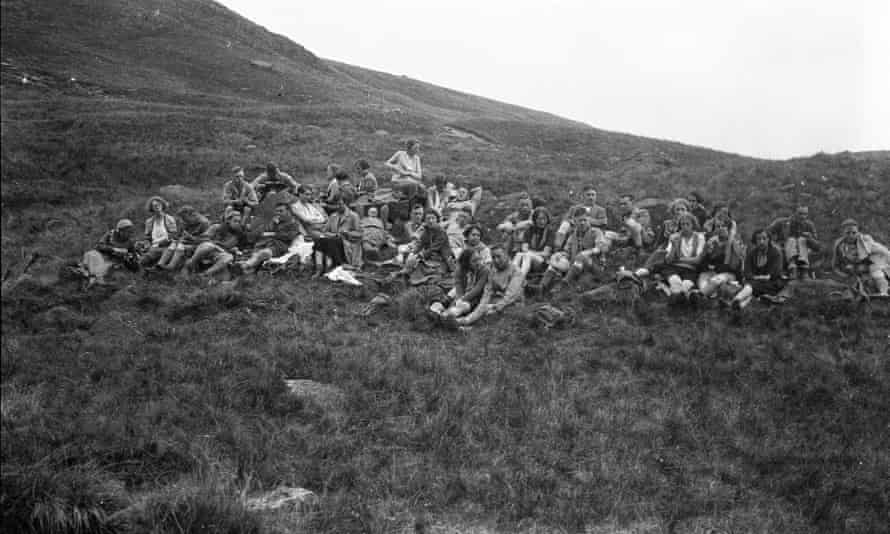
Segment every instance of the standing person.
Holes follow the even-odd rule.
[[[809,258],[811,251],[819,251],[815,225],[809,218],[809,211],[807,206],[800,205],[792,216],[777,219],[768,227],[768,231],[776,242],[784,246],[785,259],[788,269],[790,278],[795,279],[807,273],[811,269]]]
[[[251,184],[245,180],[245,174],[243,170],[239,165],[232,169],[232,179],[225,183],[223,191],[223,201],[226,207],[226,212],[233,211],[237,212],[241,214],[241,222],[244,228],[249,228],[250,217],[253,210],[258,206],[259,202],[256,192]]]
[[[885,246],[877,242],[869,235],[860,232],[858,223],[852,219],[847,219],[842,224],[843,235],[835,242],[832,262],[833,272],[843,278],[853,277],[866,274],[873,280],[879,295],[888,297],[888,287],[890,279],[890,250]]]
[[[300,231],[298,225],[294,220],[290,210],[290,205],[284,202],[279,202],[275,208],[275,214],[259,238],[250,257],[239,264],[243,273],[250,274],[254,272],[267,260],[287,253],[293,241]]]
[[[269,162],[266,166],[266,170],[255,178],[251,183],[258,197],[258,202],[261,203],[270,192],[279,192],[286,191],[294,195],[297,194],[298,185],[292,176],[280,170],[275,163]]]
[[[492,256],[492,267],[489,271],[487,282],[478,303],[469,314],[456,320],[458,325],[471,325],[483,317],[499,313],[512,304],[522,301],[525,276],[522,272],[510,259],[505,249],[499,245],[495,245],[491,248]]]
[[[403,185],[410,184],[421,188],[423,178],[420,154],[420,143],[414,139],[406,141],[406,150],[402,150],[398,151],[385,163],[386,167],[393,171],[392,180],[393,184],[398,185]]]
[[[115,267],[124,266],[132,270],[138,270],[138,265],[134,227],[133,223],[128,219],[120,219],[113,228],[104,234],[93,249],[85,252],[81,261],[80,268],[82,272],[88,279],[88,286],[103,285],[107,282],[105,278]]]
[[[181,208],[178,215],[182,223],[179,235],[167,248],[158,263],[159,268],[172,271],[181,268],[183,263],[203,239],[203,236],[211,226],[209,220],[192,206],[187,205]]]
[[[183,274],[194,272],[206,261],[213,264],[201,275],[211,277],[224,271],[232,264],[236,256],[240,255],[241,251],[249,246],[249,239],[242,221],[242,215],[236,211],[231,211],[226,214],[223,222],[214,225],[209,228],[205,236],[207,240],[197,246],[193,255],[186,262],[183,268]]]
[[[598,193],[593,185],[587,185],[584,189],[584,204],[577,205],[571,208],[557,230],[554,245],[558,250],[562,247],[566,238],[572,229],[573,215],[580,209],[584,211],[591,225],[600,229],[606,228],[608,221],[607,211],[604,207],[597,204]]]
[[[154,266],[163,255],[166,249],[177,236],[178,230],[176,218],[166,212],[168,204],[164,199],[158,196],[153,196],[146,202],[146,210],[151,214],[145,221],[145,240],[149,243],[149,247],[140,259],[140,264],[144,267]]]

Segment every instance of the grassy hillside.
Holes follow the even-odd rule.
[[[489,228],[509,207],[496,198],[523,188],[561,210],[583,183],[595,182],[606,200],[623,191],[668,199],[697,188],[709,198],[731,200],[745,234],[801,201],[809,204],[826,243],[843,218],[854,216],[881,241],[890,242],[890,153],[820,155],[780,162],[764,161],[676,143],[605,131],[539,112],[323,59],[209,1],[34,2],[2,1],[2,334],[0,380],[2,395],[0,523],[7,532],[789,532],[887,532],[890,408],[887,309],[812,301],[781,309],[753,308],[744,314],[668,310],[659,302],[586,308],[568,292],[556,304],[576,311],[577,322],[562,330],[546,330],[532,323],[527,306],[461,334],[437,330],[422,313],[422,295],[405,291],[393,305],[368,318],[354,313],[382,287],[346,288],[304,278],[264,276],[208,288],[196,280],[124,278],[114,287],[86,292],[57,275],[121,215],[141,221],[143,200],[166,184],[187,185],[189,202],[216,214],[223,173],[235,163],[257,170],[271,159],[302,181],[319,181],[326,163],[370,159],[379,178],[387,175],[381,163],[410,136],[422,140],[426,171],[487,187],[481,218]],[[308,512],[251,513],[246,499],[283,484],[308,488],[320,497]],[[337,394],[294,396],[285,388],[284,378],[314,380]]]

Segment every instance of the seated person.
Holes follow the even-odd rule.
[[[202,273],[203,276],[212,277],[228,269],[235,259],[249,244],[249,239],[242,222],[242,215],[236,211],[230,211],[223,222],[211,226],[205,235],[206,240],[197,246],[191,258],[186,261],[183,270],[183,274],[197,271],[204,263],[211,263],[210,267]]]
[[[614,245],[620,245],[629,246],[639,249],[652,245],[655,237],[648,210],[634,207],[634,197],[630,194],[623,194],[619,200],[619,209],[620,225],[617,232],[606,231],[604,236]]]
[[[688,298],[690,290],[694,287],[705,251],[705,238],[703,233],[695,231],[696,223],[695,217],[689,213],[683,213],[678,220],[680,230],[672,236],[665,249],[665,256],[664,261],[656,266],[652,271],[667,281],[669,295],[680,298]]]
[[[396,260],[397,263],[404,263],[404,261],[416,248],[421,236],[425,220],[425,211],[422,205],[416,205],[411,209],[409,221],[405,222],[401,229],[402,231],[394,236],[396,238],[398,254]]]
[[[769,232],[764,229],[758,229],[752,235],[751,246],[746,255],[744,265],[744,285],[740,291],[732,297],[732,306],[738,308],[745,307],[755,297],[777,295],[783,288],[785,283],[782,277],[782,254],[772,243]]]
[[[202,237],[210,227],[210,221],[193,207],[187,205],[180,209],[179,216],[182,223],[178,237],[167,247],[157,265],[161,269],[174,271],[181,268],[183,263],[203,239]]]
[[[444,318],[455,318],[465,315],[478,306],[487,283],[490,270],[489,264],[484,263],[479,254],[471,249],[466,249],[461,254],[458,259],[454,275],[454,286],[447,296],[448,300],[444,303],[436,302],[431,305],[430,310]]]
[[[809,219],[809,211],[807,206],[799,206],[792,216],[777,219],[766,230],[771,234],[773,241],[784,247],[785,261],[788,267],[789,276],[793,279],[804,276],[810,269],[810,262],[809,258],[812,251],[818,251],[820,247],[817,240],[815,224]]]
[[[360,195],[366,195],[372,197],[378,188],[378,183],[376,178],[370,170],[371,167],[369,162],[363,159],[356,161],[355,170],[357,174],[356,192]]]
[[[80,268],[82,272],[89,280],[88,285],[103,285],[107,283],[106,276],[115,268],[123,266],[131,270],[138,270],[139,266],[137,255],[137,243],[135,239],[134,224],[128,219],[120,219],[113,228],[104,234],[93,249],[85,252],[81,261]]]
[[[348,173],[344,171],[338,171],[334,177],[333,184],[329,184],[328,190],[324,200],[324,208],[328,215],[330,215],[339,210],[339,205],[341,202],[348,206],[354,203],[357,197]]]
[[[423,187],[423,178],[421,161],[419,153],[420,149],[420,144],[417,140],[411,139],[406,142],[406,150],[397,151],[390,159],[385,162],[385,166],[393,171],[391,179],[394,187],[403,187],[414,190]],[[412,193],[408,196],[414,196]]]
[[[455,213],[456,216],[445,224],[445,231],[448,236],[450,246],[456,257],[459,256],[465,245],[464,231],[471,221],[472,217],[467,211],[460,211]]]
[[[314,241],[313,256],[321,255],[321,270],[317,275],[327,271],[327,259],[331,260],[331,269],[344,264],[348,264],[358,269],[362,267],[362,248],[363,232],[359,216],[346,205],[345,201],[341,198],[334,207],[322,229],[321,233]]]
[[[249,258],[239,264],[243,273],[250,274],[254,272],[267,260],[287,253],[292,243],[299,233],[299,226],[292,216],[289,203],[281,202],[275,206],[275,214],[259,237]]]
[[[666,254],[666,248],[674,235],[676,235],[680,228],[679,220],[689,214],[688,209],[688,204],[685,199],[676,199],[670,204],[669,211],[671,217],[665,220],[654,234],[653,242],[656,247],[656,249],[647,259],[643,267],[636,270],[634,274],[637,277],[644,277],[649,275],[656,267],[664,262]],[[697,219],[693,216],[694,230],[699,228]]]
[[[545,294],[549,291],[553,284],[564,277],[566,282],[572,283],[582,272],[596,270],[596,258],[601,252],[604,242],[604,232],[592,225],[586,211],[582,209],[576,209],[574,215],[574,221],[571,227],[572,231],[568,236],[562,249],[551,255],[548,266],[541,281],[541,291]]]
[[[573,220],[573,213],[580,209],[584,210],[590,222],[591,226],[603,229],[607,226],[608,222],[607,212],[605,208],[597,204],[597,191],[591,184],[584,188],[583,195],[584,193],[585,203],[580,205],[574,206],[560,224],[556,234],[554,244],[557,249],[562,248],[566,237],[570,233]]]
[[[513,259],[523,276],[527,276],[529,272],[545,269],[553,248],[553,232],[550,226],[551,218],[548,210],[544,207],[539,207],[534,209],[532,216],[533,223],[524,233],[523,241],[520,246],[520,252]]]
[[[154,266],[160,259],[171,242],[177,237],[178,231],[176,218],[166,212],[168,205],[164,199],[158,196],[153,196],[146,202],[146,210],[151,216],[145,220],[145,240],[149,244],[147,249],[140,259],[140,264],[144,267]]]
[[[481,262],[486,265],[490,265],[492,261],[490,249],[482,240],[483,235],[481,227],[475,224],[470,224],[463,230],[464,238],[464,250],[470,250],[474,252],[478,255]]]
[[[241,167],[237,166],[232,169],[233,176],[231,180],[225,183],[223,193],[222,199],[226,209],[226,214],[230,211],[235,211],[241,213],[241,220],[244,228],[248,228],[250,218],[252,211],[258,206],[259,202],[256,192],[251,184],[244,179],[245,175]]]
[[[716,233],[716,228],[717,224],[724,224],[729,230],[729,235],[731,240],[735,240],[737,232],[737,225],[732,216],[728,204],[723,202],[715,204],[710,218],[703,224],[702,228],[707,238],[713,237]]]
[[[696,218],[700,227],[702,227],[709,218],[708,212],[704,205],[704,198],[698,191],[693,191],[688,194],[686,198],[689,212],[693,214]]]
[[[888,296],[888,281],[890,281],[890,250],[885,246],[875,241],[870,235],[861,233],[857,222],[852,219],[847,219],[842,223],[843,235],[835,242],[832,266],[835,274],[845,279],[867,274],[875,284],[878,295]]]
[[[478,303],[469,314],[455,319],[458,325],[471,325],[483,317],[499,313],[508,306],[522,301],[525,276],[521,271],[510,259],[505,249],[499,245],[491,247],[492,257],[492,264],[485,287]]]
[[[451,198],[445,203],[444,214],[450,221],[461,212],[469,213],[471,219],[475,217],[477,211],[482,199],[483,191],[482,187],[478,186],[471,189],[462,186],[457,188],[455,196]]]
[[[269,193],[286,191],[294,195],[297,194],[298,185],[292,176],[279,170],[275,163],[269,162],[266,167],[266,170],[255,178],[251,183],[258,197],[258,201],[261,203]]]
[[[447,235],[440,224],[440,217],[437,212],[430,210],[424,214],[425,221],[420,236],[413,251],[409,254],[404,263],[404,267],[399,271],[392,274],[391,279],[401,275],[408,276],[420,269],[428,273],[445,273],[449,271],[454,260]]]
[[[704,271],[699,274],[697,286],[700,292],[705,298],[715,296],[718,290],[725,284],[730,284],[737,289],[742,289],[740,284],[745,256],[744,245],[731,233],[728,221],[723,219],[714,219],[714,236],[707,240],[701,266]]]
[[[324,210],[318,203],[313,200],[314,194],[313,189],[306,185],[300,185],[297,190],[297,200],[291,206],[291,210],[297,222],[302,226],[303,232],[310,240],[317,236],[321,233],[323,227],[327,220],[327,215]]]
[[[441,215],[444,215],[445,209],[447,203],[455,193],[452,184],[447,181],[446,177],[442,175],[438,175],[434,180],[434,185],[427,188],[426,199],[426,209],[435,211]]]

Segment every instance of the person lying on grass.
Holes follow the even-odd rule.
[[[106,277],[113,269],[124,266],[131,270],[138,270],[137,243],[134,237],[134,224],[128,219],[120,219],[113,228],[104,234],[97,243],[94,249],[86,251],[83,256],[79,268],[81,273],[87,277],[89,286],[96,285],[103,285],[107,282]]]
[[[287,253],[290,246],[299,233],[299,228],[290,211],[290,205],[284,202],[279,202],[275,208],[275,214],[260,236],[250,257],[246,260],[238,264],[243,273],[250,274],[254,272],[267,260]]]
[[[297,194],[298,184],[292,176],[280,170],[275,163],[269,162],[266,166],[266,170],[255,178],[251,184],[257,195],[260,204],[269,193],[288,192],[295,195]]]
[[[484,263],[480,254],[472,249],[467,248],[459,256],[454,274],[454,286],[448,293],[444,302],[434,302],[430,307],[430,311],[444,318],[455,318],[463,316],[478,306],[483,294],[490,272],[489,264]]]
[[[140,258],[140,266],[145,267],[152,267],[158,262],[174,239],[178,237],[178,226],[175,217],[167,213],[168,203],[162,198],[157,195],[149,199],[146,204],[146,211],[151,215],[145,221],[145,227],[144,238],[147,244],[146,250]]]
[[[244,227],[248,229],[251,213],[258,206],[259,202],[256,192],[251,184],[245,180],[245,173],[241,167],[237,166],[232,169],[232,179],[225,183],[223,191],[223,195],[222,199],[227,211],[235,211],[241,213],[241,220]]]
[[[469,314],[456,319],[457,324],[463,326],[471,325],[484,317],[499,313],[509,306],[522,301],[524,297],[523,289],[525,277],[521,270],[511,261],[505,249],[499,245],[494,245],[492,249],[492,264],[485,287],[478,303]]]
[[[580,207],[575,209],[571,230],[561,250],[557,251],[550,257],[547,268],[542,278],[540,287],[541,293],[547,295],[555,283],[563,279],[568,283],[574,282],[582,272],[596,270],[598,262],[605,246],[604,235],[603,231],[593,226],[587,211]]]
[[[178,214],[181,221],[179,236],[171,241],[170,245],[166,248],[157,264],[158,267],[164,270],[174,271],[180,269],[185,261],[194,251],[197,246],[202,240],[202,235],[206,233],[210,226],[208,218],[201,214],[192,206],[186,205],[180,209]]]
[[[839,277],[846,280],[866,275],[872,280],[879,296],[888,296],[888,287],[890,280],[890,250],[885,246],[877,242],[869,235],[860,232],[858,223],[852,219],[847,219],[841,224],[843,235],[834,243],[832,264],[833,272]]]
[[[182,273],[187,274],[198,271],[205,263],[211,266],[200,274],[206,277],[212,277],[227,270],[236,257],[241,254],[241,251],[249,246],[249,239],[246,231],[242,223],[242,215],[236,211],[230,211],[226,216],[224,222],[212,225],[204,236],[205,240],[197,246],[191,258],[186,261]]]

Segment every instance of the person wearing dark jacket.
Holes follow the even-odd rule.
[[[242,271],[247,274],[253,273],[267,260],[285,254],[299,233],[299,228],[290,211],[289,203],[281,202],[276,205],[274,216],[259,238],[250,257],[239,265]]]
[[[188,205],[181,208],[178,214],[181,221],[179,235],[171,243],[164,252],[157,265],[161,269],[173,271],[181,268],[187,257],[193,253],[199,243],[203,241],[203,236],[211,226],[208,219],[193,207]]]
[[[124,266],[131,269],[138,269],[137,249],[137,243],[134,236],[134,224],[128,219],[121,219],[116,223],[115,227],[104,234],[93,249],[84,253],[80,266],[80,270],[89,279],[89,285],[101,285],[106,283],[105,277],[116,267]]]
[[[770,296],[779,293],[785,285],[782,276],[782,266],[783,262],[782,253],[772,243],[769,232],[765,229],[758,229],[753,233],[751,242],[752,246],[745,256],[744,275],[745,284],[736,294],[732,296],[731,305],[739,310],[748,305],[755,296],[765,295]]]
[[[205,241],[198,245],[193,255],[185,264],[183,268],[183,273],[194,272],[204,261],[213,263],[202,275],[207,276],[213,276],[227,269],[237,256],[241,254],[241,250],[249,246],[249,239],[242,223],[242,215],[236,211],[229,211],[224,222],[210,227],[204,236]]]

